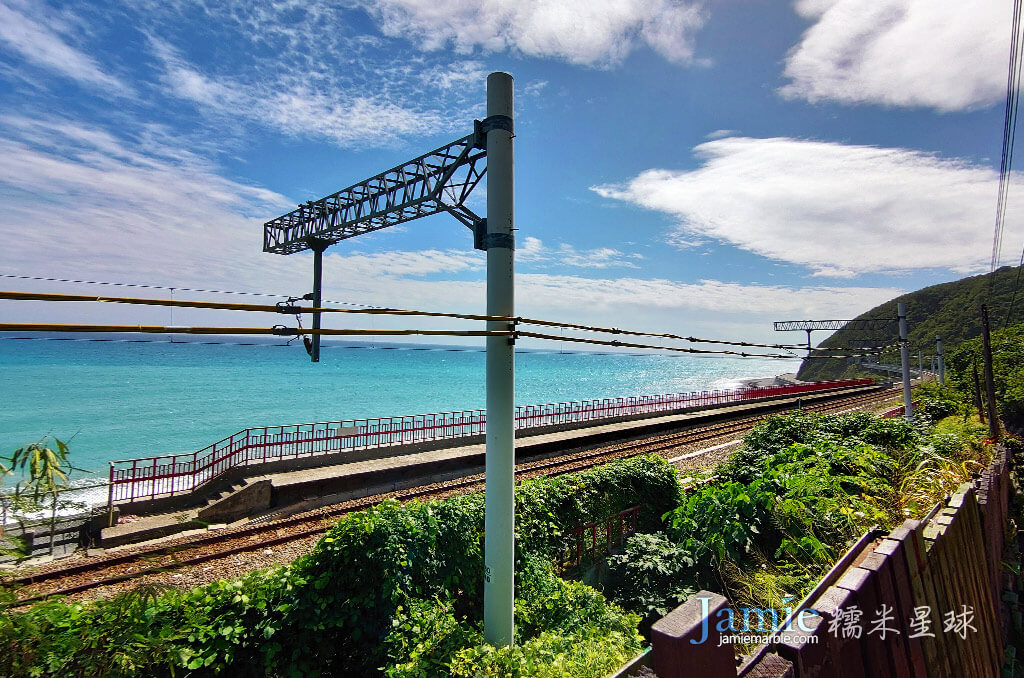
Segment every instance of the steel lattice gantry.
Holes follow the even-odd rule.
[[[510,646],[514,637],[514,370],[515,362],[514,339],[514,287],[514,155],[513,78],[507,73],[495,72],[487,77],[487,118],[474,122],[473,133],[424,155],[319,200],[308,202],[264,225],[264,252],[288,255],[310,249],[314,252],[314,293],[305,296],[320,310],[323,251],[339,241],[445,211],[473,230],[475,247],[487,252],[487,327],[486,378],[485,526],[484,533],[484,639],[495,646]],[[487,218],[480,218],[465,206],[465,201],[487,171],[483,158],[489,158],[490,171],[487,187]],[[307,347],[314,362],[319,361],[320,311],[313,310],[313,335]]]
[[[442,147],[326,197],[300,205],[295,210],[265,223],[263,252],[289,254],[311,249],[318,250],[342,240],[441,212],[449,212],[470,228],[478,229],[482,220],[464,205],[466,198],[481,180],[486,170],[485,127],[480,121],[475,121],[474,132]]]
[[[870,331],[881,330],[896,322],[897,318],[883,318],[879,319],[841,320],[812,320],[778,321],[773,323],[774,329],[778,331],[784,331],[841,330],[841,329]]]

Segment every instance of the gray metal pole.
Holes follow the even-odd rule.
[[[938,372],[940,384],[945,384],[944,361],[944,357],[941,336],[936,335],[936,342],[937,358]]]
[[[514,343],[510,337],[499,336],[486,339],[486,416],[484,590],[484,635],[487,642],[496,646],[507,646],[513,643],[514,623]],[[487,116],[493,122],[501,122],[493,116],[507,116],[507,125],[490,124],[486,139],[487,165],[487,315],[514,317],[514,190],[513,137],[511,129],[513,116],[513,77],[506,73],[496,72],[489,75],[487,81]],[[487,330],[510,330],[508,322],[488,321]]]
[[[913,420],[912,401],[910,382],[909,355],[906,309],[905,303],[899,301],[898,306],[899,334],[900,342],[903,390],[904,399],[905,419],[909,422]]]
[[[323,258],[324,246],[318,246],[314,248],[314,284],[312,304],[316,308],[322,308],[322,276]],[[321,335],[315,332],[311,337],[311,347],[310,356],[312,362],[320,362],[320,349]],[[313,314],[312,327],[315,331],[321,329],[321,313],[317,312]]]

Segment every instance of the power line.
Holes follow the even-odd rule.
[[[298,317],[305,313],[344,313],[436,317],[489,321],[506,321],[513,324],[528,324],[634,336],[645,336],[686,341],[692,343],[703,343],[788,350],[807,350],[805,345],[765,344],[705,339],[675,334],[628,330],[525,318],[438,312],[385,308],[361,308],[357,309],[324,307],[304,307],[280,303],[275,305],[140,298],[5,291],[0,291],[0,299],[63,302],[91,302],[162,306],[276,313],[286,313]],[[862,347],[858,349],[836,348],[820,348],[814,350],[842,351],[849,350],[872,350]],[[725,352],[740,355],[735,352]]]
[[[728,355],[746,358],[753,357],[784,359],[797,359],[797,356],[782,354],[766,354],[739,352],[727,350],[720,350],[700,349],[681,347],[669,347],[656,345],[640,344],[629,342],[622,342],[615,340],[601,340],[576,337],[569,337],[529,332],[517,331],[514,336],[533,338],[554,341],[566,341],[589,344],[629,348],[637,348],[696,354]],[[874,353],[863,353],[865,354],[847,355],[809,356],[807,358],[836,358],[863,357]]]
[[[97,285],[146,289],[156,289],[173,291],[181,291],[263,297],[278,298],[289,298],[290,295],[256,292],[251,292],[164,286],[150,284],[97,281],[9,274],[0,273],[0,277],[13,279]],[[376,306],[342,301],[328,300],[323,300],[328,303],[370,308],[379,308]]]
[[[990,270],[994,272],[998,265],[1004,228],[1004,221],[1010,174],[1012,165],[1017,114],[1019,99],[1019,87],[1022,62],[1020,58],[1021,35],[1020,30],[1021,10],[1022,0],[1015,0],[1014,4],[1006,96],[1004,112],[1004,123],[1001,154],[1000,175],[998,191],[996,216]]]
[[[293,336],[307,334],[314,334],[330,336],[402,336],[406,335],[479,337],[496,336],[513,336],[511,331],[466,330],[427,330],[327,329],[290,328],[278,325],[270,328],[259,327],[170,326],[122,325],[69,324],[55,323],[0,323],[0,332],[8,331],[43,332],[95,332],[176,334],[253,335]]]

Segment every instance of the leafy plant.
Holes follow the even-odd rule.
[[[654,621],[685,601],[703,587],[698,579],[697,559],[683,547],[673,542],[661,533],[636,534],[627,541],[622,552],[608,557],[606,575],[602,585],[605,595],[628,611],[644,616],[640,626],[641,633],[646,633]]]
[[[70,489],[67,476],[74,470],[82,471],[73,466],[68,456],[70,452],[68,444],[54,437],[52,447],[48,442],[48,435],[40,440],[18,448],[5,460],[7,464],[0,463],[0,476],[11,474],[21,474],[24,478],[18,481],[12,493],[0,493],[0,502],[2,506],[2,521],[6,522],[8,515],[13,514],[24,526],[24,517],[49,508],[49,549],[53,554],[54,534],[58,511],[67,508],[81,508],[84,504],[60,499],[60,494]]]

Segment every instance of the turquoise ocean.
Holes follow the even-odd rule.
[[[32,339],[0,337],[0,457],[47,434],[69,443],[74,464],[96,474],[90,477],[101,481],[107,476],[107,461],[197,450],[247,427],[427,413],[483,408],[485,401],[484,372],[485,354],[481,350],[386,344],[325,344],[320,364],[311,363],[301,345],[153,341]],[[760,378],[797,370],[798,360],[660,355],[574,353],[517,351],[515,403],[525,405],[579,400],[735,388],[746,378]]]

